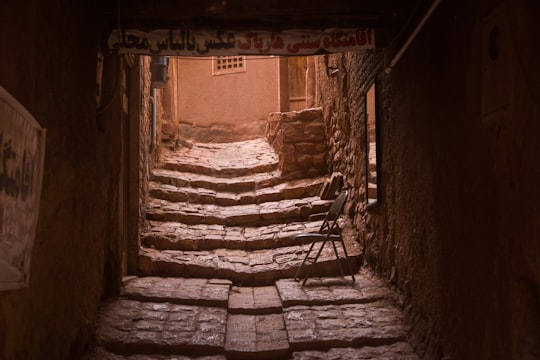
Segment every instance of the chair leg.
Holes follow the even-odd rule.
[[[334,239],[328,240],[328,238],[323,241],[314,258],[309,258],[312,252],[317,241],[313,241],[310,246],[300,266],[295,273],[294,280],[298,281],[303,278],[302,286],[305,285],[311,273],[312,268],[317,262],[322,252],[325,245],[328,241],[331,241],[333,249],[338,265],[339,270],[342,277],[345,277],[345,273],[341,264],[341,261],[337,247]],[[350,275],[351,275],[353,282],[355,282],[355,278],[344,242],[342,238],[336,241],[340,242],[344,252],[346,265]],[[308,266],[305,270],[305,275],[301,277],[301,273],[305,266]]]
[[[336,258],[338,265],[339,270],[342,277],[346,276],[345,275],[343,269],[341,265],[339,254],[334,240],[331,240],[332,245]]]
[[[305,285],[309,276],[311,272],[312,267],[315,265],[327,241],[326,238],[322,243],[315,257],[310,261],[312,261],[310,265],[308,267],[306,271],[302,285],[302,286],[306,286]]]
[[[352,278],[353,282],[355,282],[355,277],[351,267],[348,255],[343,239],[341,239],[341,242],[345,256],[347,266],[350,274]]]
[[[313,261],[307,269],[307,270],[302,286],[306,286],[305,285],[313,267],[317,262],[319,257],[321,254],[324,247],[327,242],[326,238],[321,244],[321,245]]]
[[[300,279],[300,273],[302,269],[307,261],[311,252],[312,251],[315,244],[315,241],[313,241],[310,245],[310,246],[300,266],[297,270],[294,277],[294,280],[297,281]]]

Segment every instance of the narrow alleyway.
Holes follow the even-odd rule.
[[[278,158],[264,138],[234,143],[210,144],[198,143],[169,152],[161,168],[153,171],[147,213],[148,227],[142,236],[140,254],[140,277],[125,278],[121,297],[103,305],[99,322],[95,359],[309,359],[417,359],[406,341],[407,334],[400,311],[394,306],[391,293],[385,284],[361,267],[361,247],[354,241],[351,228],[344,218],[344,235],[354,270],[358,272],[356,284],[348,278],[330,277],[310,279],[304,288],[292,279],[307,249],[294,235],[307,232],[316,232],[331,202],[320,199],[319,193],[326,177],[289,181],[282,180],[277,169]],[[331,253],[325,251],[316,270],[326,276],[338,276],[338,267]]]

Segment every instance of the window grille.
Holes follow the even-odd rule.
[[[213,68],[212,75],[219,75],[235,73],[244,72],[246,71],[246,61],[245,56],[217,56],[212,58]]]

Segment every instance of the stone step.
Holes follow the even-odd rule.
[[[321,306],[295,306],[285,309],[283,313],[269,314],[226,314],[224,309],[201,306],[186,306],[167,303],[140,302],[131,300],[121,299],[108,303],[100,310],[97,329],[97,348],[87,360],[120,359],[135,360],[157,359],[210,360],[237,359],[397,359],[415,360],[419,358],[404,340],[407,333],[400,311],[389,301],[378,301],[367,304],[352,304]]]
[[[271,172],[277,170],[279,161],[278,156],[266,140],[267,139],[257,139],[231,143],[194,143],[190,149],[186,147],[172,152],[165,152],[164,157],[166,159],[161,165],[162,169],[196,173],[214,176],[229,177],[251,175],[266,172]]]
[[[229,316],[227,324],[227,332],[225,348],[227,359],[286,359],[290,356],[288,339],[282,314],[251,315],[241,314],[234,314]]]
[[[229,189],[227,192],[211,190],[195,187],[179,187],[174,185],[157,182],[150,182],[149,187],[149,192],[150,196],[157,199],[161,199],[173,202],[184,202],[206,204],[214,204],[222,206],[227,206],[249,204],[257,204],[268,202],[318,196],[325,179],[320,177],[319,178],[298,180],[294,181],[285,182],[269,187],[247,192],[233,192]]]
[[[231,249],[254,250],[298,245],[310,240],[302,237],[298,238],[294,237],[300,234],[317,232],[321,226],[322,220],[306,222],[295,222],[287,224],[274,224],[257,227],[247,227],[199,224],[191,225],[175,222],[163,222],[149,221],[150,228],[141,234],[141,241],[143,246],[157,249],[182,250],[211,250],[221,248]]]
[[[107,350],[102,347],[98,347],[100,348],[95,349],[92,353],[85,356],[83,360],[227,360],[227,358],[224,354],[222,355],[199,356],[195,355],[194,356],[180,355],[168,355],[146,354],[121,355],[113,353]]]
[[[273,285],[277,280],[285,278],[293,278],[310,245],[306,245],[264,250],[247,251],[243,250],[220,249],[208,251],[157,250],[145,248],[140,248],[139,271],[141,275],[150,276],[189,277],[204,278],[221,278],[231,280],[235,285],[248,286],[256,286]],[[312,276],[334,276],[339,275],[339,268],[331,245],[327,243],[323,250],[318,262],[313,268]],[[361,264],[361,246],[353,240],[346,240],[346,245],[353,272],[357,272]]]
[[[151,181],[172,185],[179,187],[185,187],[202,188],[214,191],[239,193],[256,191],[258,189],[274,186],[283,182],[278,171],[256,174],[247,176],[229,177],[219,177],[192,173],[161,169],[153,169],[151,177]]]
[[[290,279],[278,280],[275,286],[249,287],[232,287],[230,281],[220,279],[144,277],[124,277],[121,298],[104,303],[99,313],[96,333],[97,347],[84,360],[120,360],[175,359],[188,360],[261,359],[399,359],[414,360],[419,359],[404,340],[408,330],[403,324],[403,318],[393,299],[393,295],[383,282],[365,268],[356,273],[357,283],[352,283],[348,278],[313,278],[304,286]],[[197,297],[201,300],[200,304],[192,305]]]
[[[236,287],[235,285],[230,293],[228,307],[229,314],[261,315],[270,314],[282,314],[282,304],[280,296],[276,287],[274,286],[246,287]]]
[[[294,352],[292,355],[291,360],[304,360],[327,359],[352,359],[377,360],[382,359],[417,360],[421,359],[414,352],[410,345],[405,342],[398,342],[390,345],[374,346],[365,346],[358,348],[349,347],[343,348],[332,348],[326,351],[308,351]]]
[[[124,355],[139,354],[182,354],[190,356],[219,355],[224,353],[225,340],[227,325],[227,312],[226,308],[200,306],[182,305],[170,303],[163,303],[145,302],[128,299],[119,299],[105,304],[100,312],[96,334],[98,346],[116,354]]]
[[[356,276],[356,281],[354,282],[349,278],[334,277],[316,278],[310,278],[304,287],[300,282],[290,279],[282,279],[277,281],[275,285],[279,294],[283,307],[300,306],[313,306],[330,305],[353,304],[361,304],[378,301],[391,296],[390,292],[385,283],[369,274],[366,270],[362,269]]]
[[[149,277],[126,277],[123,282],[121,294],[124,298],[140,301],[153,302],[167,302],[177,304],[206,306],[227,308],[229,300],[229,292],[232,285],[231,281],[224,279],[177,278]]]
[[[278,162],[265,164],[251,165],[231,167],[217,167],[205,164],[193,163],[187,163],[166,161],[160,166],[166,170],[171,170],[183,172],[188,172],[209,175],[207,176],[227,177],[231,178],[241,176],[247,176],[262,173],[275,172],[278,168]]]
[[[149,199],[146,216],[148,220],[181,222],[187,224],[201,224],[235,226],[258,226],[308,220],[310,215],[327,212],[331,204],[329,200],[322,200],[318,197],[309,197],[301,199],[284,200],[259,204],[224,206],[205,204],[194,204],[183,202],[176,203],[158,199]]]
[[[405,341],[407,331],[403,325],[402,313],[388,301],[383,300],[364,304],[326,305],[322,306],[293,306],[284,309],[284,319],[290,345],[293,351],[321,349],[390,345],[396,343]]]

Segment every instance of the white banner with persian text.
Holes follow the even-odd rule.
[[[43,172],[46,133],[32,115],[6,91],[0,86],[0,290],[10,290],[28,286],[31,256],[39,210]]]
[[[146,32],[135,30],[113,30],[108,39],[108,47],[112,52],[151,55],[182,56],[215,56],[238,55],[277,55],[288,56],[333,53],[370,49],[375,48],[374,29],[353,29],[316,31],[296,30],[290,30],[277,32],[261,31],[206,31],[178,29],[148,31]]]

